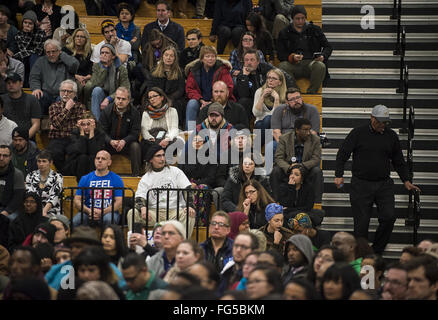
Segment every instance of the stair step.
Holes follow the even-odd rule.
[[[324,107],[322,110],[323,119],[328,118],[338,118],[345,117],[365,119],[369,118],[373,107]],[[427,109],[415,108],[415,116],[416,120],[421,119],[429,119],[438,120],[438,109]],[[390,108],[391,119],[402,119],[403,115],[403,108]]]
[[[393,50],[333,50],[332,54],[330,59],[339,58],[364,58],[364,57],[372,59],[377,58],[392,60],[393,59],[398,60],[401,58],[398,56],[393,54]],[[422,51],[418,50],[407,50],[405,53],[405,59],[411,58],[416,60],[419,59],[429,59],[438,60],[438,51],[430,50],[426,50]]]
[[[322,206],[324,207],[350,207],[350,201],[348,193],[323,193]],[[438,197],[434,195],[421,195],[421,209],[436,209],[438,206]],[[409,198],[408,194],[395,194],[395,208],[408,208]]]
[[[393,7],[393,0],[322,0],[322,7],[329,6],[348,6],[361,5],[382,6]],[[427,6],[438,5],[438,0],[402,0],[403,7],[413,7],[417,8],[420,6]]]
[[[339,24],[343,25],[348,24],[360,24],[362,19],[363,19],[364,15],[324,15],[322,19],[323,25],[330,24]],[[425,25],[438,24],[438,16],[411,15],[402,15],[401,20],[402,25]],[[391,19],[391,15],[375,15],[374,20],[376,25],[397,25],[397,19]]]
[[[390,99],[402,99],[403,95],[402,93],[397,93],[397,88],[349,88],[345,87],[339,88],[332,88],[328,87],[322,89],[322,93],[324,98],[342,98],[351,99],[364,98],[371,99],[369,98]],[[411,99],[415,98],[413,97],[424,99],[438,99],[438,89],[423,89],[416,88],[412,89],[409,89],[409,94]]]
[[[322,225],[326,231],[328,226],[332,228],[335,226],[353,226],[353,217],[324,217]],[[431,233],[438,234],[438,220],[424,219],[420,219],[420,225],[418,231]],[[397,218],[393,228],[395,232],[397,227],[397,232],[405,232],[405,229],[412,229],[412,227],[405,225],[405,218]],[[375,229],[379,224],[377,218],[371,218],[370,223],[370,230],[375,231]]]
[[[434,172],[414,172],[414,183],[421,185],[435,185],[438,180],[438,173]],[[324,168],[323,172],[325,181],[332,182],[335,177],[335,170],[325,170]],[[352,174],[350,170],[344,170],[344,179],[345,183],[350,183],[351,181]],[[391,172],[391,177],[394,181],[395,184],[403,184],[396,172]]]
[[[438,150],[415,150],[414,155],[413,153],[414,162],[438,162]],[[327,148],[323,148],[322,151],[322,155],[323,161],[335,161],[338,150],[338,149]],[[406,150],[402,150],[404,157],[406,157]]]
[[[394,44],[397,39],[397,34],[393,33],[337,33],[324,33],[329,41],[339,41],[368,42],[370,41],[375,42],[383,42],[394,41]],[[406,41],[410,43],[415,42],[420,42],[422,43],[427,42],[431,42],[435,43],[438,38],[438,33],[408,33],[406,36]]]

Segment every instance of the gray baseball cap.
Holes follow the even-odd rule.
[[[371,115],[381,122],[391,122],[390,116],[389,114],[389,110],[386,106],[382,105],[377,105],[372,109],[372,113]]]

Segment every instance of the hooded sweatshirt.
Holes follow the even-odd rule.
[[[312,243],[309,237],[301,234],[297,234],[292,236],[287,240],[285,245],[284,256],[287,262],[288,259],[287,256],[288,249],[290,244],[294,244],[303,255],[306,261],[303,265],[296,267],[289,265],[283,277],[283,283],[285,284],[292,279],[300,278],[306,276],[309,264],[312,262],[313,256],[313,252]]]

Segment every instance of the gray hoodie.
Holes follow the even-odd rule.
[[[287,262],[287,252],[289,244],[290,243],[291,243],[297,247],[305,257],[307,260],[307,264],[310,264],[312,261],[314,253],[313,252],[312,243],[309,237],[305,235],[299,234],[297,234],[292,236],[286,241],[284,254]]]

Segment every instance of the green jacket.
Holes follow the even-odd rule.
[[[126,296],[126,300],[148,300],[150,292],[157,289],[165,289],[168,285],[166,282],[156,276],[156,275],[153,271],[149,271],[150,273],[150,277],[148,281],[142,290],[138,292],[134,292],[130,290],[127,291]]]
[[[91,92],[95,87],[103,87],[108,73],[107,69],[100,62],[93,64],[92,72],[92,76],[90,80],[86,84],[84,90]],[[116,75],[114,80],[115,88],[121,87],[122,86],[130,89],[130,84],[128,76],[128,72],[125,66],[121,65],[120,61],[117,56],[114,62],[116,69]],[[111,96],[111,103],[115,97],[115,91],[107,93],[110,98]]]
[[[361,265],[363,258],[361,257],[351,262],[350,263],[350,264],[353,268],[358,274],[359,275],[360,275]]]
[[[287,175],[287,171],[291,164],[291,159],[295,154],[295,133],[296,132],[292,131],[287,133],[280,136],[274,158],[275,160],[275,164],[278,165]],[[309,170],[314,167],[319,166],[321,162],[321,149],[320,138],[312,133],[304,143],[304,147],[302,163],[305,168]]]

